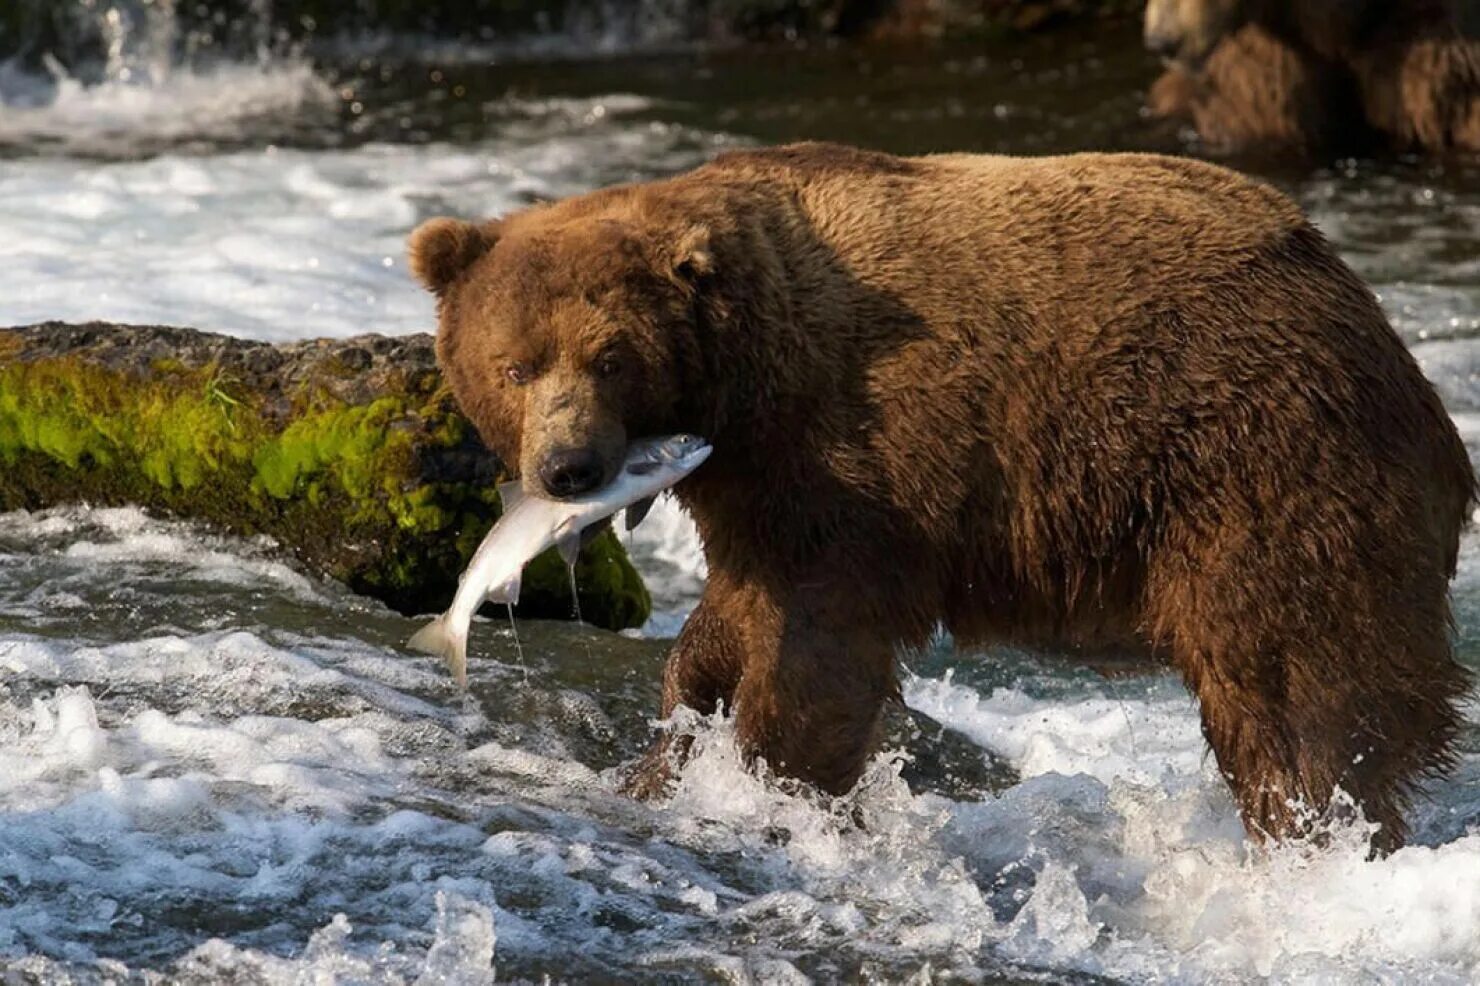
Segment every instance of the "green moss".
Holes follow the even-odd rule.
[[[12,363],[0,367],[0,458],[10,463],[25,452],[40,453],[74,470],[84,467],[113,469],[135,480],[167,490],[194,490],[209,476],[245,460],[251,446],[222,407],[174,381],[183,374],[173,373],[162,382],[133,387],[119,375],[90,366],[61,359],[28,364]]]
[[[423,534],[442,530],[451,525],[456,516],[455,512],[442,503],[435,489],[422,485],[403,495],[393,497],[389,500],[393,515],[399,527],[412,534]]]
[[[187,366],[179,360],[166,357],[160,357],[151,360],[150,365],[151,371],[158,374],[183,374],[191,372]]]
[[[431,396],[392,392],[365,405],[348,405],[318,393],[292,401],[297,411],[283,422],[264,411],[265,400],[216,367],[191,368],[169,360],[144,375],[124,374],[69,357],[0,364],[0,510],[85,499],[97,503],[127,502],[203,519],[245,534],[268,533],[307,563],[406,612],[426,612],[446,605],[467,562],[500,511],[496,489],[467,483],[430,481],[422,476],[422,458],[440,449],[458,449],[469,440],[470,428],[433,386]],[[582,616],[595,624],[615,629],[640,624],[650,608],[649,598],[618,544],[607,536],[584,552],[578,568]],[[573,609],[565,570],[552,555],[533,564],[524,581],[527,613],[568,619]]]
[[[586,547],[577,563],[575,577],[579,598],[579,615],[585,621],[601,626],[640,626],[651,610],[651,600],[640,578],[629,565],[618,564],[626,555],[613,531],[607,530]],[[557,619],[569,619],[576,615],[576,607],[570,592],[570,574],[559,554],[552,550],[536,558],[524,571],[525,590],[533,589],[538,602],[530,602],[525,596],[521,596],[521,610],[532,616]]]
[[[369,498],[377,485],[400,477],[387,474],[386,466],[400,463],[410,437],[391,433],[390,424],[407,414],[402,400],[388,396],[365,406],[355,406],[309,414],[293,422],[280,434],[264,442],[253,456],[255,486],[274,498],[287,499],[300,493],[308,482],[328,475],[355,500]]]

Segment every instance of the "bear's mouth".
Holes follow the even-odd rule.
[[[1202,75],[1213,49],[1208,48],[1200,51],[1179,51],[1164,57],[1163,61],[1166,66],[1179,68],[1190,75]]]

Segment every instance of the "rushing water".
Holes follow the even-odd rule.
[[[1336,831],[1328,847],[1251,852],[1203,748],[1194,705],[1170,675],[1111,678],[1011,650],[955,655],[945,644],[905,660],[908,705],[858,790],[824,801],[743,772],[724,723],[688,720],[699,751],[668,804],[637,805],[615,794],[615,770],[643,748],[664,646],[703,585],[702,561],[683,518],[660,510],[634,544],[660,604],[644,639],[545,625],[477,625],[470,697],[459,698],[440,668],[400,647],[416,624],[285,566],[270,549],[125,510],[70,509],[0,516],[0,971],[25,980],[452,982],[567,980],[1172,981],[1473,982],[1480,978],[1480,736],[1469,730],[1460,769],[1414,810],[1415,845],[1384,861],[1365,861],[1360,829]],[[1037,153],[1090,147],[1184,149],[1180,137],[1138,119],[1138,94],[1154,71],[1127,30],[1020,45],[1003,54],[971,49],[779,50],[509,62],[506,49],[380,39],[211,61],[156,29],[122,36],[109,63],[0,71],[0,325],[63,317],[192,324],[262,338],[427,330],[433,308],[404,272],[402,239],[422,217],[495,213],[531,200],[683,169],[728,146],[819,136],[903,151],[966,149]],[[1480,172],[1466,163],[1349,162],[1318,170],[1241,160],[1293,193],[1375,288],[1467,435],[1480,444]],[[1480,667],[1480,540],[1467,536],[1455,591],[1462,658]]]

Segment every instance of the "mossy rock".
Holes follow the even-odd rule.
[[[50,323],[0,331],[0,510],[37,509],[63,503],[132,504],[176,516],[197,518],[244,536],[268,535],[311,570],[328,575],[407,614],[442,610],[451,599],[460,572],[501,510],[495,487],[504,471],[457,410],[436,367],[430,336],[363,337],[272,345],[180,328]],[[581,618],[609,630],[639,626],[650,613],[649,596],[616,537],[608,530],[584,550],[575,571]],[[576,610],[566,569],[552,552],[526,570],[519,613],[528,617],[570,619]]]

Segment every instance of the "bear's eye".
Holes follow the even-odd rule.
[[[516,386],[522,386],[530,382],[533,378],[533,366],[525,361],[509,365],[505,372],[507,379]]]
[[[604,379],[609,379],[618,375],[622,369],[620,357],[615,354],[605,354],[598,359],[595,367],[597,375]]]

